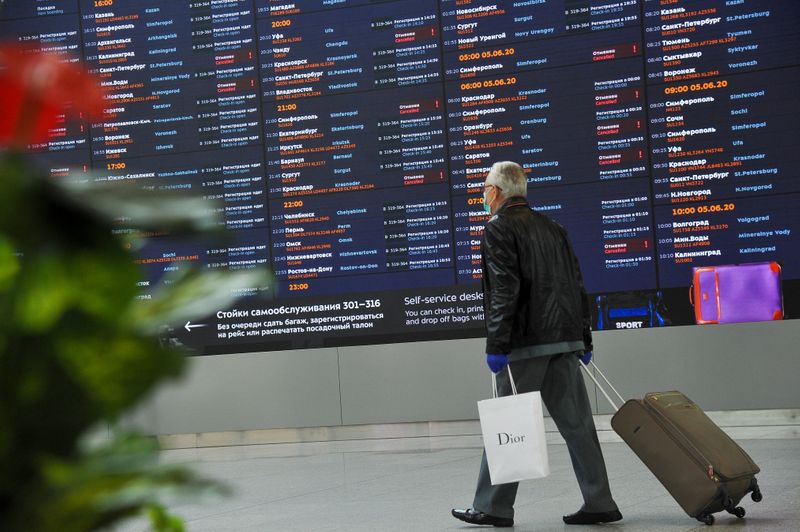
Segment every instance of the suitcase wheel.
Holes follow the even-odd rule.
[[[754,476],[751,481],[750,489],[751,493],[751,499],[755,502],[759,502],[763,499],[762,494],[759,488],[758,483]]]
[[[731,509],[727,510],[730,514],[734,515],[738,518],[744,518],[746,514],[746,510],[742,507],[736,507]]]
[[[710,526],[714,524],[715,520],[714,516],[711,514],[701,514],[701,515],[697,517],[697,520],[704,523],[705,524]]]

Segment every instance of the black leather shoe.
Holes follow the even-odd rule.
[[[566,524],[587,525],[602,523],[608,523],[618,521],[622,519],[622,514],[617,510],[606,512],[596,512],[598,513],[580,511],[569,515],[563,516],[563,520]]]
[[[454,517],[465,522],[476,525],[490,525],[496,527],[513,527],[513,519],[493,516],[483,513],[472,508],[469,508],[464,510],[458,509],[453,509],[451,512]]]

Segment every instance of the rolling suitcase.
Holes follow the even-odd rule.
[[[723,431],[689,398],[677,391],[649,393],[641,400],[628,400],[619,408],[593,375],[584,366],[585,371],[616,410],[611,422],[612,427],[659,480],[687,514],[708,525],[714,524],[714,513],[724,510],[740,518],[744,517],[746,511],[738,504],[745,495],[751,493],[752,501],[759,502],[762,498],[755,475],[761,471],[745,451]],[[625,401],[593,362],[594,368],[619,398]]]
[[[767,262],[701,267],[693,268],[693,283],[690,289],[690,301],[694,306],[696,324],[711,324],[779,320],[784,318],[781,284],[781,266],[775,261]]]

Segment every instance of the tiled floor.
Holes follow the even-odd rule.
[[[166,462],[186,462],[203,475],[223,481],[233,489],[231,497],[178,504],[172,510],[185,518],[189,532],[337,531],[402,531],[479,530],[449,516],[450,508],[470,505],[480,457],[479,437],[456,437],[235,447],[164,451]],[[621,522],[600,527],[568,527],[561,522],[561,515],[576,510],[581,503],[565,445],[550,445],[551,475],[546,479],[521,483],[516,508],[516,531],[608,530],[633,532],[706,530],[713,531],[732,530],[739,532],[800,531],[800,439],[780,440],[749,440],[740,442],[762,468],[759,480],[765,499],[757,505],[748,497],[742,502],[749,515],[742,521],[725,513],[717,514],[717,523],[711,529],[686,516],[633,453],[622,443],[603,443],[614,496],[625,518]],[[149,528],[140,522],[130,522],[116,529],[121,532],[142,532]]]

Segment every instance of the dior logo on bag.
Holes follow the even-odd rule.
[[[519,443],[523,442],[525,437],[524,435],[518,436],[512,434],[506,433],[497,433],[499,445],[505,445],[510,444]]]

